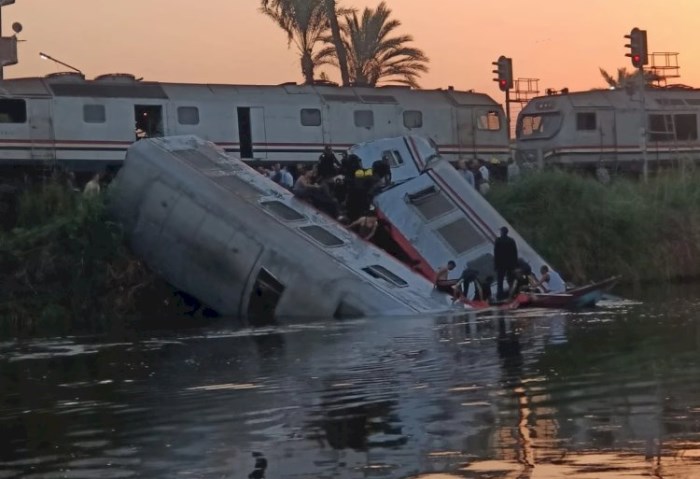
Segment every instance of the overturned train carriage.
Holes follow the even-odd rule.
[[[544,166],[552,164],[571,166],[604,166],[610,168],[641,170],[645,151],[649,166],[663,166],[677,161],[700,160],[700,142],[698,138],[698,115],[700,111],[700,90],[680,88],[649,88],[644,90],[597,90],[539,97],[531,100],[519,114],[516,129],[517,140],[516,144],[517,158],[523,162]]]
[[[110,188],[112,211],[124,225],[134,250],[148,265],[176,287],[193,295],[222,314],[249,317],[272,315],[294,317],[351,317],[448,311],[450,299],[433,291],[431,283],[382,251],[358,237],[238,160],[230,157],[212,144],[191,136],[144,140],[136,143],[129,149],[125,164]]]
[[[391,225],[392,236],[408,256],[418,262],[420,271],[428,278],[434,278],[435,271],[450,260],[456,261],[457,269],[451,276],[457,275],[466,264],[479,271],[481,279],[491,275],[495,278],[493,250],[494,243],[501,227],[507,226],[518,247],[519,255],[527,261],[536,272],[543,264],[551,267],[456,169],[446,160],[429,140],[421,137],[410,136],[384,139],[353,146],[350,151],[363,158],[364,166],[369,166],[374,159],[387,158],[391,164],[392,185],[374,198],[374,203],[379,215],[386,219]]]

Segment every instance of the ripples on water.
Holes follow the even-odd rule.
[[[106,343],[92,338],[0,343],[0,477],[63,478],[181,477],[202,478],[484,478],[582,478],[659,477],[680,479],[700,477],[700,389],[698,303],[681,295],[671,305],[618,302],[581,314],[529,311],[487,316],[382,319],[348,322],[324,322],[232,331],[216,330],[143,336],[136,341]]]

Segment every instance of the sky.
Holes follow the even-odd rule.
[[[573,91],[605,86],[598,67],[614,72],[619,67],[633,68],[625,55],[625,36],[634,26],[647,30],[649,52],[677,51],[682,78],[670,81],[695,86],[700,85],[700,44],[696,43],[700,14],[700,0],[494,0],[385,0],[402,24],[398,33],[413,35],[414,45],[424,50],[430,59],[430,71],[419,80],[423,88],[473,89],[501,99],[502,95],[495,84],[492,63],[502,54],[512,58],[515,78],[539,78],[539,90],[568,88]],[[194,83],[275,84],[291,81],[302,82],[297,51],[288,47],[285,35],[272,21],[258,12],[259,0],[16,0],[15,4],[2,8],[4,35],[10,35],[12,22],[23,23],[19,47],[19,64],[5,68],[5,78],[36,76],[66,70],[52,62],[39,58],[40,50],[85,72],[89,79],[103,73],[131,73],[146,80]],[[339,0],[342,5],[360,8],[377,6],[380,0]],[[337,80],[338,72],[327,66],[328,75]]]

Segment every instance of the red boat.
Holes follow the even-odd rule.
[[[579,287],[568,290],[564,293],[524,293],[520,295],[522,306],[565,309],[580,309],[594,306],[600,300],[604,293],[610,290],[619,280],[620,276],[614,276],[602,281]]]

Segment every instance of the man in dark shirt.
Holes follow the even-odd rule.
[[[494,264],[497,275],[497,291],[496,295],[498,300],[504,299],[503,284],[504,277],[510,286],[515,278],[514,272],[518,265],[518,253],[517,246],[514,240],[508,236],[508,228],[504,226],[500,230],[501,236],[494,241]]]
[[[335,176],[340,165],[331,148],[329,145],[326,145],[322,154],[320,155],[318,165],[318,174],[321,180],[326,180]]]

